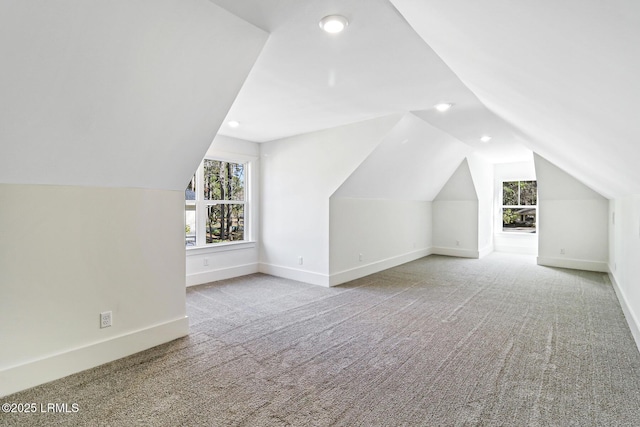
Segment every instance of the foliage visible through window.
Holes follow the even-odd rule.
[[[205,159],[187,187],[185,193],[186,206],[185,215],[186,246],[199,246],[210,244],[245,240],[246,182],[246,165],[218,160]]]
[[[508,181],[503,183],[502,199],[503,201],[502,212],[503,226],[502,228],[504,232],[515,232],[536,233],[537,203],[537,181]]]

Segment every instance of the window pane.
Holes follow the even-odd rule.
[[[234,163],[205,159],[204,162],[204,200],[231,200],[244,201],[245,176],[245,165]]]
[[[518,181],[512,181],[510,182],[503,182],[503,205],[518,205]]]
[[[187,204],[185,208],[185,242],[186,246],[196,246],[196,209],[195,205],[191,204]]]
[[[219,204],[215,205],[207,206],[206,244],[233,241],[239,241],[244,240],[244,205],[240,204]]]
[[[185,200],[195,200],[196,198],[196,176],[194,175],[191,179],[185,191]]]
[[[536,233],[536,208],[503,208],[502,217],[503,215],[503,231],[506,232]]]
[[[520,205],[537,205],[537,181],[520,181]]]

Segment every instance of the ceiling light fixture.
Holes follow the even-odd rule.
[[[492,138],[491,136],[485,135],[481,137],[480,140],[485,143],[489,142]]]
[[[344,16],[338,15],[330,15],[321,19],[319,23],[320,28],[326,32],[333,34],[342,32],[348,25],[348,20]]]
[[[445,112],[449,110],[453,105],[454,104],[448,103],[439,103],[441,104],[436,104],[434,107],[437,111],[441,112]]]
[[[229,127],[235,128],[239,127],[240,123],[238,121],[232,120],[234,121],[230,121],[227,123]]]

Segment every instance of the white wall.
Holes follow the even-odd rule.
[[[249,172],[246,180],[250,184],[247,199],[250,207],[246,214],[247,221],[245,236],[246,242],[217,245],[212,247],[192,248],[186,248],[186,285],[191,286],[259,272],[259,247],[257,242],[259,238],[259,226],[260,184],[259,186],[260,166],[259,156],[260,152],[259,144],[220,135],[217,135],[207,152],[206,156],[231,161],[249,163]]]
[[[445,255],[478,258],[478,199],[467,159],[464,159],[435,198],[432,205],[433,215],[433,253]]]
[[[6,61],[0,69],[0,111],[3,119],[0,128],[0,261],[1,305],[0,396],[146,349],[188,333],[185,311],[184,187],[206,151],[267,38],[267,34],[206,0],[72,1],[59,2],[0,2],[0,56]],[[113,327],[98,329],[100,311],[113,311]]]
[[[375,266],[389,267],[392,259],[398,264],[427,253],[419,240],[429,235],[430,225],[426,225],[431,215],[424,202],[433,199],[468,151],[469,147],[411,114],[390,116],[328,130],[261,144],[261,193],[264,201],[261,206],[262,230],[260,271],[317,284],[331,285],[372,272]],[[365,261],[352,264],[352,247],[341,248],[342,230],[351,226],[353,214],[357,217],[374,202],[381,210],[365,224],[371,229],[359,228],[352,232],[366,239],[377,238],[379,232],[375,222],[391,221],[391,207],[400,202],[406,206],[413,218],[421,216],[414,236],[406,236],[386,248],[381,240],[372,251],[365,269],[361,268]],[[338,256],[330,259],[330,254],[337,250]],[[348,202],[340,199],[361,199]]]
[[[494,164],[494,173],[495,191],[493,212],[494,222],[494,250],[500,252],[505,252],[532,255],[538,255],[538,233],[508,233],[502,232],[501,202],[502,196],[502,182],[506,181],[527,180],[536,180],[536,172],[533,158],[529,161],[523,162]]]
[[[479,258],[478,245],[478,201],[443,201],[433,200],[433,254],[474,258]]]
[[[0,300],[0,334],[3,344],[0,353],[0,396],[140,351],[186,334],[189,329],[185,311],[183,220],[183,192],[158,190],[114,189],[62,186],[0,184],[0,279],[2,296]],[[113,327],[99,329],[99,312],[113,311]]]
[[[377,119],[261,144],[261,215],[261,256],[260,271],[324,286],[329,286],[329,201],[332,194],[377,146],[382,138],[397,124],[402,116],[389,116]],[[298,262],[302,256],[302,265]]]
[[[330,266],[332,286],[389,268],[431,254],[432,234],[431,202],[423,201],[341,198],[333,196],[330,203]]]
[[[545,265],[599,271],[607,271],[608,255],[608,226],[609,204],[608,200],[540,156],[534,155],[538,187],[538,225],[539,243],[538,264]]]
[[[479,257],[483,257],[493,251],[494,247],[493,239],[494,235],[494,200],[495,196],[494,183],[494,166],[478,155],[472,154],[467,157],[468,164],[478,199],[478,247]]]
[[[416,259],[431,253],[432,206],[430,201],[435,197],[464,157],[468,147],[412,114],[405,114],[399,122],[385,135],[374,149],[332,195],[330,202],[330,284],[335,285]]]
[[[640,212],[640,195],[636,195],[609,201],[609,259],[608,268],[626,318],[637,345],[640,349],[640,261]]]
[[[392,130],[382,137],[380,142],[374,149],[334,193],[330,202],[329,240],[330,284],[335,285],[413,260],[430,254],[432,242],[432,205],[430,201],[435,197],[464,157],[468,147],[412,114],[405,114]]]

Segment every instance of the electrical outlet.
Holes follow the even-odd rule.
[[[363,261],[363,255],[361,252],[359,255],[359,261]]]
[[[100,328],[112,327],[112,311],[107,311],[105,312],[100,313]]]
[[[563,255],[565,254],[565,249],[563,248],[560,249],[560,254]]]
[[[460,241],[458,240],[456,240],[456,246],[460,246]]]
[[[205,266],[209,266],[209,260],[208,258],[204,258],[203,261],[203,265]]]
[[[299,265],[303,265],[303,258],[304,257],[300,256],[298,258],[298,263]]]

